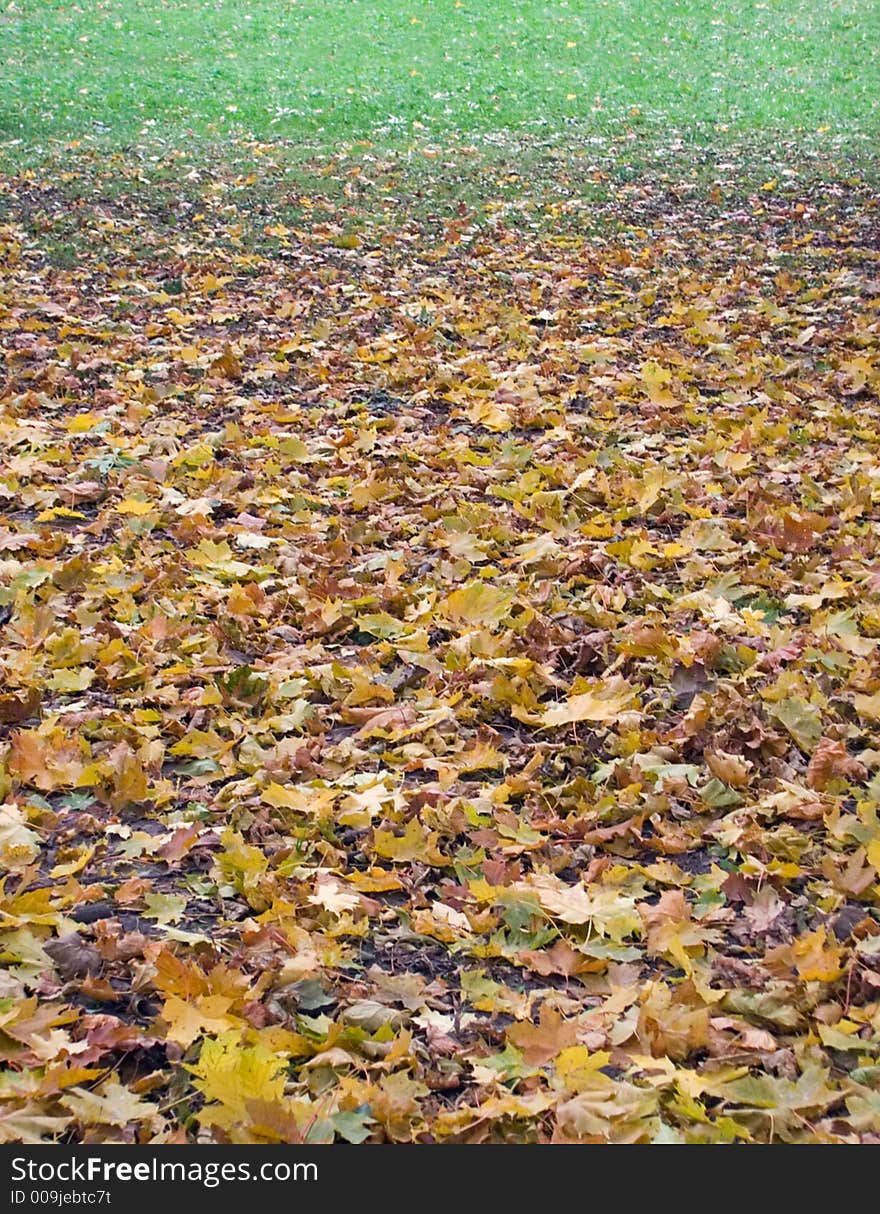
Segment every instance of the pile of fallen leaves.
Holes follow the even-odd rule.
[[[84,239],[72,266],[55,268],[16,212],[57,205],[31,180],[5,180],[13,220],[0,229],[0,665],[1,1140],[113,1142],[467,1141],[586,1142],[877,1141],[880,1134],[880,595],[877,214],[866,201],[753,198],[725,215],[684,208],[590,239],[472,224],[467,216],[359,237],[330,222],[299,231],[274,224],[275,255],[254,251],[236,230],[185,229],[171,245],[107,201],[100,249]]]

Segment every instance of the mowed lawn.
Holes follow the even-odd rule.
[[[249,0],[108,0],[78,4],[53,0],[13,0],[0,6],[0,144],[37,145],[49,139],[103,141],[113,147],[154,135],[169,143],[244,134],[267,140],[292,139],[323,147],[345,139],[377,138],[389,141],[515,129],[555,135],[573,123],[607,133],[629,126],[651,132],[686,131],[724,141],[724,134],[770,130],[870,134],[878,128],[880,5],[874,0],[594,0]]]

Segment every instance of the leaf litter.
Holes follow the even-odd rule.
[[[754,195],[728,213],[690,203],[593,236],[456,219],[438,227],[409,219],[351,236],[331,217],[273,230],[274,252],[248,242],[234,223],[169,236],[116,201],[67,266],[52,263],[22,213],[61,205],[26,176],[4,179],[11,219],[1,228],[0,331],[6,362],[0,397],[0,831],[2,935],[0,1140],[20,1142],[876,1142],[880,1133],[880,746],[877,211],[864,195]]]

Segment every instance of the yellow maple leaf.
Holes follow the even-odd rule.
[[[6,870],[17,871],[24,868],[38,856],[41,842],[40,836],[26,825],[22,811],[14,804],[0,805],[0,862]]]
[[[880,875],[880,839],[873,839],[867,844],[866,853],[868,862],[875,870]]]
[[[859,715],[867,719],[874,721],[880,721],[880,690],[872,695],[860,694],[855,695],[853,699],[854,706]]]
[[[83,1088],[72,1088],[58,1102],[68,1109],[81,1124],[90,1125],[123,1127],[132,1122],[150,1122],[158,1120],[158,1112],[155,1104],[143,1100],[121,1084],[116,1075],[112,1075],[93,1092]]]
[[[546,709],[538,719],[543,727],[558,727],[582,721],[601,723],[614,721],[620,713],[632,709],[637,691],[621,676],[613,676],[606,682],[599,682],[585,692],[571,696],[565,701]]]
[[[403,885],[399,878],[389,871],[378,868],[372,868],[369,873],[356,872],[346,875],[345,879],[361,892],[366,894],[401,889]]]
[[[194,1085],[205,1097],[209,1105],[198,1115],[202,1124],[219,1126],[225,1129],[248,1122],[247,1101],[264,1101],[277,1102],[282,1101],[286,1077],[284,1059],[262,1045],[242,1045],[239,1032],[231,1031],[204,1041],[198,1062],[186,1068],[195,1076]]]
[[[155,508],[155,502],[141,500],[130,497],[119,502],[115,508],[118,513],[139,516],[143,516],[152,512]]]
[[[102,420],[99,414],[91,412],[74,415],[66,424],[66,429],[68,433],[73,435],[83,433],[89,431]]]
[[[233,1000],[229,997],[218,995],[197,996],[193,1001],[186,1001],[176,995],[172,995],[164,1002],[161,1017],[167,1026],[166,1039],[187,1047],[198,1037],[207,1034],[217,1034],[230,1031],[241,1022],[227,1014]]]
[[[560,1051],[555,1060],[555,1070],[567,1090],[576,1093],[588,1090],[593,1075],[610,1062],[611,1054],[606,1051],[591,1052],[585,1045],[572,1045]]]
[[[467,411],[467,417],[472,422],[494,432],[507,432],[513,427],[514,420],[510,412],[493,400],[487,399],[482,399],[475,402]]]
[[[70,693],[84,690],[90,687],[95,677],[95,671],[89,667],[80,667],[55,670],[47,681],[47,686],[53,690],[63,693]]]
[[[309,896],[308,901],[311,905],[319,906],[337,916],[353,910],[360,906],[362,902],[360,895],[347,890],[339,879],[325,874],[319,874],[315,884],[315,892]]]
[[[437,848],[438,835],[434,832],[428,832],[418,818],[412,818],[407,825],[403,836],[397,837],[390,831],[380,829],[374,830],[373,848],[377,856],[400,862],[418,860],[429,865],[444,866],[450,862]]]
[[[273,781],[266,788],[261,794],[261,801],[275,808],[285,808],[294,810],[301,813],[313,812],[326,806],[328,799],[326,795],[327,790],[307,790],[295,785],[285,786]]]
[[[446,599],[442,609],[448,618],[455,622],[480,627],[496,627],[507,614],[515,595],[514,590],[503,590],[484,582],[474,582],[453,592]]]
[[[64,862],[56,864],[50,871],[51,877],[71,876],[83,870],[93,857],[97,849],[95,845],[79,848],[72,857]]]
[[[20,730],[13,735],[10,755],[7,760],[7,767],[23,781],[32,782],[39,790],[50,791],[60,787],[72,787],[81,784],[84,770],[83,757],[88,756],[88,747],[84,740],[69,736],[60,728],[42,728],[31,730]]]
[[[165,315],[168,320],[177,327],[185,327],[192,324],[194,317],[185,315],[178,307],[171,307],[166,310]]]
[[[49,508],[40,512],[36,517],[36,522],[46,522],[61,518],[76,520],[81,520],[86,517],[82,512],[59,506]]]
[[[681,404],[669,389],[673,383],[673,377],[671,372],[653,360],[648,360],[642,365],[641,374],[643,386],[652,403],[664,408],[672,408]]]
[[[840,964],[843,950],[829,945],[825,928],[824,926],[796,940],[792,946],[792,957],[799,976],[805,981],[831,982],[840,977],[844,969]]]

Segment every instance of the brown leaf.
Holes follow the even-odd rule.
[[[98,950],[92,946],[85,943],[76,932],[47,942],[43,946],[44,951],[51,957],[62,979],[66,981],[89,974],[98,974],[103,966],[103,960]]]
[[[575,1019],[564,1021],[558,1011],[545,1004],[541,1008],[540,1019],[537,1025],[525,1022],[514,1023],[507,1031],[507,1038],[522,1051],[525,1061],[530,1065],[543,1065],[555,1057],[559,1052],[577,1041],[579,1026]]]
[[[718,749],[714,750],[707,750],[703,752],[708,766],[713,775],[718,779],[732,787],[737,788],[746,786],[749,782],[752,764],[741,756],[724,752]]]
[[[35,687],[30,687],[23,691],[14,693],[0,694],[0,724],[14,724],[38,715],[42,698],[39,689]]]
[[[819,741],[811,757],[807,772],[807,786],[818,791],[824,791],[833,778],[842,778],[857,783],[863,782],[867,775],[867,770],[863,764],[848,754],[845,744],[840,740],[823,737]]]
[[[234,381],[242,380],[243,370],[240,360],[231,345],[227,344],[222,353],[211,365],[212,374]]]
[[[171,837],[159,850],[157,854],[169,864],[178,863],[188,852],[198,839],[201,829],[199,823],[193,823],[188,826],[176,830]]]

